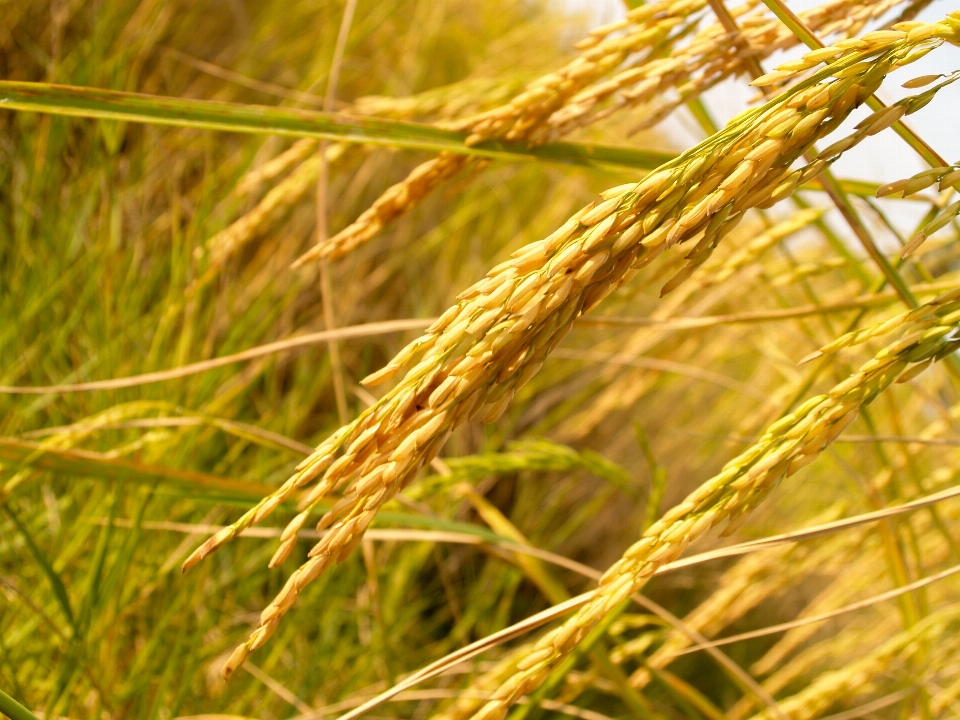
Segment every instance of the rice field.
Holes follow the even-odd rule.
[[[231,1],[194,0],[0,2],[0,713],[12,719],[248,720],[350,718],[738,720],[937,720],[960,716],[960,252],[960,164],[949,156],[960,75],[960,10],[949,0],[746,0],[654,0],[617,6],[614,21],[591,28],[590,14],[547,0]],[[894,180],[851,157],[910,158]]]

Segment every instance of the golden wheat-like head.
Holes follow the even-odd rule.
[[[850,50],[836,50],[837,60],[818,74],[763,106],[734,119],[726,129],[640,181],[611,189],[575,215],[549,237],[522,248],[468,290],[427,331],[363,384],[374,385],[392,378],[419,357],[400,382],[371,408],[323,442],[284,485],[233,524],[204,543],[183,563],[186,570],[243,529],[258,522],[301,489],[313,485],[300,500],[301,513],[289,524],[272,564],[279,564],[289,555],[297,534],[320,499],[343,487],[343,495],[317,525],[328,532],[261,615],[260,626],[229,660],[223,672],[227,675],[267,639],[305,586],[344,557],[358,544],[380,507],[401,491],[438,452],[454,429],[472,417],[490,423],[501,415],[515,394],[536,372],[577,319],[666,249],[699,238],[681,269],[662,289],[667,293],[689,277],[750,208],[773,203],[824,169],[827,163],[871,133],[924,102],[938,87],[870,115],[855,132],[794,172],[789,167],[818,139],[835,129],[857,105],[876,90],[888,72],[920,55],[917,51],[954,37],[958,23],[944,21],[870,38]],[[786,471],[777,453],[742,479],[728,479],[749,489],[720,514],[743,513],[769,489],[772,468]],[[829,408],[811,448],[820,448],[855,415],[849,404]],[[661,542],[648,567],[676,555],[683,543]],[[719,520],[718,509],[698,510],[697,534]],[[794,470],[816,454],[812,450],[790,459]],[[614,570],[620,590],[636,582]],[[506,695],[514,700],[526,691],[524,680]],[[759,79],[758,84],[783,80],[779,73]],[[562,655],[569,643],[561,642],[553,649]]]

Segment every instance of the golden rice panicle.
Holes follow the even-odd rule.
[[[866,642],[863,631],[847,626],[832,635],[829,641],[819,642],[803,649],[778,667],[776,672],[764,680],[762,686],[770,695],[775,695],[802,676],[822,671],[836,656],[836,647],[860,648]],[[727,711],[731,720],[741,720],[755,713],[757,708],[752,698],[744,695]],[[894,623],[883,620],[874,625],[871,630],[881,633],[880,637],[887,637],[903,628]],[[870,641],[875,641],[876,637],[871,637]]]
[[[204,250],[212,266],[204,279],[210,279],[227,258],[233,255],[257,235],[263,232],[315,189],[320,163],[316,153],[321,143],[311,137],[297,141],[285,152],[247,173],[237,185],[234,194],[241,197],[250,193],[262,184],[294,168],[293,172],[268,192],[255,206],[209,240]],[[516,83],[509,81],[480,79],[466,81],[404,98],[368,97],[358,99],[354,111],[362,115],[385,116],[404,120],[430,115],[436,121],[449,120],[464,109],[485,106],[509,96]],[[338,161],[350,147],[346,143],[332,143],[327,145],[325,156],[328,163]]]
[[[761,60],[775,52],[796,45],[799,41],[782,23],[763,8],[755,9],[759,2],[752,1],[731,9],[731,15],[740,19],[741,32],[737,35],[730,33],[719,23],[709,25],[697,31],[687,43],[676,44],[669,56],[628,67],[597,88],[588,88],[572,98],[568,104],[554,113],[537,132],[537,137],[547,132],[546,139],[554,140],[579,128],[608,117],[626,108],[649,105],[635,131],[656,125],[679,106],[695,98],[724,79],[742,72],[750,58]],[[878,17],[897,5],[903,0],[875,0],[859,3],[853,8],[847,0],[832,0],[815,8],[800,13],[800,17],[811,30],[823,35],[839,34],[842,38],[855,33],[869,20]],[[602,106],[600,102],[614,96],[614,101]]]
[[[736,621],[769,597],[784,592],[789,586],[812,573],[823,573],[848,560],[855,548],[856,532],[831,538],[814,549],[804,545],[787,545],[771,548],[745,557],[724,573],[712,594],[683,618],[684,625],[697,631],[709,639]],[[630,677],[630,685],[639,688],[644,687],[652,677],[647,666],[661,669],[671,662],[675,653],[690,646],[693,641],[682,631],[673,629],[664,641]],[[840,507],[836,505],[810,521],[813,526],[839,518]]]
[[[849,602],[866,588],[876,587],[876,582],[883,582],[884,570],[882,550],[867,544],[868,534],[862,531],[848,533],[851,538],[842,548],[848,552],[841,555],[849,564],[845,571],[838,574],[832,582],[797,615],[797,620],[838,609]],[[766,675],[784,666],[788,657],[809,638],[817,633],[819,629],[816,623],[810,623],[790,629],[758,660],[750,668],[752,673],[759,676]],[[789,680],[780,685],[777,679],[769,689],[771,693],[779,691]],[[854,553],[852,558],[846,553]]]
[[[821,644],[815,644],[796,654],[797,648],[819,631],[816,623],[805,624],[789,629],[750,669],[754,675],[770,675],[763,685],[771,693],[776,693],[791,683],[800,675],[820,665],[823,657],[831,655],[836,648],[855,648],[877,643],[877,638],[887,637],[897,628],[898,622],[873,624],[866,632],[853,623],[843,631],[858,633],[859,639],[844,638],[842,642],[835,637]],[[869,590],[889,583],[884,561],[885,550],[875,536],[864,528],[839,536],[849,538],[847,545],[855,554],[851,561],[820,594],[809,603],[796,618],[800,620],[838,609],[858,597],[869,594]],[[921,546],[919,551],[925,562],[932,566],[944,561],[952,555],[952,549],[939,533],[929,532],[933,523],[928,515],[913,517],[911,524],[917,532]],[[888,483],[894,472],[888,467],[871,480],[871,485],[880,488]],[[731,710],[731,717],[735,720],[749,712],[749,702],[739,701]],[[941,510],[948,522],[956,522],[956,510],[951,506],[944,506]],[[951,474],[936,482],[949,481]]]
[[[723,147],[724,156],[685,198],[700,200],[692,210],[679,218],[666,237],[667,244],[673,244],[693,226],[704,233],[697,244],[685,257],[688,262],[663,286],[662,295],[670,292],[690,277],[709,257],[720,241],[740,220],[744,208],[754,207],[767,208],[788,197],[802,184],[814,178],[843,153],[863,140],[926,105],[939,90],[957,78],[953,78],[919,95],[905,98],[868,116],[856,126],[855,132],[821,151],[813,162],[790,172],[789,165],[809,148],[816,137],[828,134],[840,124],[850,112],[876,90],[890,71],[914,61],[958,32],[948,20],[925,25],[919,40],[911,40],[911,33],[894,33],[832,63],[809,80],[758,110],[745,112],[732,121],[727,129],[749,127],[753,130],[742,141],[716,145],[713,154]]]
[[[389,188],[351,224],[328,239],[325,243],[316,245],[296,260],[292,267],[296,268],[316,259],[334,260],[342,257],[373,238],[386,226],[409,211],[437,186],[470,165],[479,166],[487,162],[465,155],[443,152],[436,157],[419,165],[402,180]]]
[[[454,124],[455,129],[471,132],[473,136],[468,142],[496,137],[511,140],[537,140],[534,134],[551,116],[584,91],[594,96],[602,96],[617,89],[607,81],[595,85],[601,78],[605,78],[633,54],[661,47],[675,29],[692,26],[696,22],[691,18],[706,7],[705,0],[658,0],[628,12],[626,20],[598,28],[576,46],[581,50],[580,56],[556,71],[543,76],[528,85],[522,93],[503,106]]]
[[[905,65],[915,61],[938,46],[943,41],[957,44],[960,40],[960,22],[952,13],[938,23],[904,22],[896,24],[889,30],[870,32],[858,38],[852,38],[806,53],[802,58],[784,63],[773,71],[755,79],[751,84],[760,87],[784,82],[811,68],[826,63],[839,68],[832,74],[839,79],[860,74],[866,70],[867,58],[897,45],[907,45],[911,47],[910,53],[904,56],[899,64]]]
[[[492,423],[504,412],[515,394],[539,369],[547,355],[564,338],[578,315],[587,312],[670,245],[680,244],[702,234],[702,239],[688,256],[690,269],[701,264],[745,211],[767,200],[793,161],[813,142],[844,120],[861,96],[871,93],[910,47],[905,41],[876,58],[862,73],[835,83],[827,104],[810,111],[802,101],[821,91],[817,84],[776,99],[637,183],[616,188],[602,202],[589,204],[549,237],[522,248],[471,288],[421,337],[366,383],[383,382],[421,356],[400,382],[354,422],[339,431],[275,493],[242,518],[239,525],[257,523],[299,489],[317,481],[300,505],[307,509],[327,493],[343,487],[343,495],[317,526],[330,530],[311,551],[309,560],[292,574],[276,598],[263,610],[260,626],[224,667],[225,676],[266,640],[305,586],[356,547],[380,507],[400,492],[439,451],[452,431],[471,417]],[[237,525],[208,540],[187,562],[188,566],[237,534]],[[287,544],[305,519],[301,515],[283,541]],[[800,172],[814,174],[826,165],[819,160]],[[675,285],[684,278],[677,276],[667,285]]]
[[[320,166],[319,158],[315,156],[302,161],[290,175],[275,186],[258,202],[256,206],[211,238],[206,245],[206,252],[211,267],[219,269],[227,259],[240,250],[250,241],[305,197],[315,188]],[[326,149],[327,162],[333,162],[342,155],[346,148],[345,144],[332,144]]]
[[[942,327],[944,323],[949,324],[956,322],[960,317],[953,308],[953,304],[960,296],[960,291],[954,290],[944,293],[928,303],[913,310],[899,314],[886,320],[847,333],[802,359],[802,363],[863,343],[873,338],[887,334],[906,324],[910,324],[914,329],[914,334],[920,336],[931,328]],[[909,342],[911,338],[906,338],[904,342]]]
[[[784,287],[814,276],[826,274],[838,269],[842,269],[850,263],[846,258],[828,258],[822,260],[801,262],[771,277],[770,284],[774,287]]]
[[[776,694],[805,674],[817,672],[828,661],[836,658],[836,648],[860,648],[881,643],[902,628],[897,618],[884,616],[865,628],[854,622],[843,628],[838,635],[832,635],[797,652],[797,648],[818,631],[819,626],[813,622],[789,629],[750,669],[753,675],[769,675],[762,685],[770,694]],[[844,565],[830,584],[803,609],[796,619],[800,620],[840,608],[870,589],[889,582],[884,561],[885,550],[876,537],[864,527],[838,536],[836,540],[846,538],[847,551],[854,553],[854,557]],[[921,545],[919,551],[926,562],[934,565],[943,561],[951,555],[951,549],[939,534],[926,532],[932,524],[931,519],[924,515],[914,517],[911,523],[918,532]],[[740,720],[753,709],[749,698],[744,697],[729,710],[730,720]],[[880,488],[888,482],[894,471],[888,467],[871,480],[871,485]],[[951,506],[944,506],[948,521],[954,521],[956,513]]]
[[[708,25],[695,33],[689,41],[681,44],[681,32],[677,32],[670,55],[632,64],[609,79],[580,91],[554,112],[527,137],[537,142],[552,141],[579,128],[615,113],[625,107],[636,106],[656,100],[659,104],[650,110],[638,129],[655,124],[678,106],[696,97],[725,78],[742,70],[745,62],[752,57],[760,59],[799,43],[796,36],[756,0],[751,0],[731,10],[731,15],[740,18],[741,32],[737,35],[730,33],[719,23]],[[902,0],[867,0],[852,7],[848,0],[831,0],[799,14],[810,30],[823,35],[836,35],[845,39],[859,31],[867,22],[902,4]],[[600,104],[615,95],[619,100],[600,111],[596,111]],[[680,17],[683,6],[668,9],[668,16]],[[704,5],[690,5],[689,13]]]
[[[916,337],[907,326],[905,339],[914,336],[910,342],[895,342],[826,394],[814,397],[768,428],[757,443],[725,466],[721,473],[705,483],[644,532],[643,536],[602,576],[597,593],[569,620],[540,639],[518,672],[498,689],[493,700],[488,701],[474,718],[501,718],[521,697],[537,688],[549,674],[609,612],[641,588],[660,566],[677,558],[691,541],[724,520],[730,521],[726,534],[736,528],[779,482],[811,462],[857,418],[860,409],[904,374],[960,349],[957,320],[941,326],[945,331]],[[929,303],[952,312],[960,309],[960,299]]]
[[[319,141],[312,138],[304,138],[294,142],[289,148],[271,159],[261,164],[255,163],[253,167],[244,174],[235,187],[233,194],[242,197],[254,192],[265,183],[284,174],[289,171],[300,163],[305,161],[315,154],[319,146]]]
[[[329,491],[346,484],[343,496],[321,520],[319,526],[330,531],[311,551],[309,561],[291,575],[281,593],[263,612],[260,627],[229,661],[224,671],[227,675],[253,650],[264,643],[304,586],[352,550],[380,507],[404,487],[436,454],[453,429],[474,416],[489,423],[502,413],[516,391],[535,373],[551,349],[563,338],[578,314],[617,286],[643,251],[636,243],[612,256],[618,205],[629,201],[629,192],[585,208],[554,235],[523,250],[461,296],[460,303],[442,316],[424,337],[407,347],[386,369],[365,382],[370,385],[397,372],[421,352],[423,356],[398,385],[354,423],[341,431],[343,453],[334,459],[334,446],[319,455],[316,464],[308,464],[277,493],[241,519],[240,526],[260,520],[293,492],[319,477],[319,481],[301,501],[308,507]],[[202,556],[237,533],[233,530],[214,537],[197,552]],[[301,514],[283,541],[288,542],[305,518]]]
[[[632,54],[662,42],[672,28],[688,15],[704,7],[704,0],[660,0],[630,14],[628,24],[600,28],[588,38],[579,57],[565,66],[534,81],[508,102],[496,108],[459,121],[441,123],[443,127],[468,133],[467,143],[475,144],[494,137],[512,140],[532,139],[531,134],[544,120],[580,90],[608,74]],[[355,221],[321,245],[317,245],[298,259],[294,268],[318,258],[335,259],[343,256],[374,237],[387,225],[410,210],[442,182],[469,166],[484,165],[485,161],[451,153],[442,154],[417,166],[405,179],[389,188]]]

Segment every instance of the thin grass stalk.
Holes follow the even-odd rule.
[[[328,113],[332,111],[348,36],[356,7],[356,0],[347,0],[343,13],[327,83],[323,104],[323,111]],[[327,206],[328,186],[327,141],[321,141],[318,153],[319,169],[316,192],[317,244],[323,244],[327,242],[328,210]],[[328,345],[335,399],[339,418],[341,425],[347,422],[346,390],[343,367],[339,346],[337,339],[329,339]],[[333,289],[328,263],[322,259],[319,264],[320,292],[325,326],[328,333],[336,330]]]
[[[737,642],[778,633],[811,624],[819,623],[878,604],[887,600],[894,599],[906,593],[922,588],[960,572],[960,566],[954,566],[948,569],[897,588],[842,607],[832,611],[735,635],[692,646],[672,653],[670,657],[677,657],[695,652],[708,647],[718,647]]]

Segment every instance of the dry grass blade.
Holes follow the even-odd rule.
[[[256,666],[249,662],[244,664],[244,669],[289,704],[296,708],[301,713],[307,713],[311,711],[311,707],[297,697],[294,693]]]
[[[756,311],[713,316],[660,318],[638,318],[611,316],[594,318],[590,319],[591,324],[600,325],[618,325],[647,326],[668,330],[680,330],[706,328],[722,325],[748,323],[773,322],[785,319],[803,318],[835,312],[843,312],[889,302],[894,296],[890,293],[864,297],[830,304],[803,306],[778,310]]]
[[[324,98],[308,92],[300,92],[271,83],[263,82],[229,70],[209,62],[204,61],[173,48],[164,48],[164,52],[177,60],[209,74],[250,88],[266,94],[290,100],[307,105],[322,106]]]
[[[773,547],[787,543],[799,542],[830,534],[861,525],[876,522],[908,513],[960,496],[960,487],[955,487],[899,505],[831,522],[805,529],[721,548],[667,563],[662,567],[674,570],[710,560],[730,557]]]
[[[409,330],[419,330],[429,325],[432,319],[410,319],[369,323],[306,334],[271,343],[229,355],[178,367],[124,378],[49,386],[32,387],[0,386],[0,393],[13,394],[54,394],[126,388],[185,377],[232,364],[308,346],[340,339],[360,338]]]
[[[448,531],[405,529],[382,529],[374,528],[369,530],[367,536],[370,540],[390,542],[430,542],[478,545],[490,541],[485,535]],[[193,535],[214,533],[222,530],[226,526],[194,523],[184,523],[168,521],[145,521],[139,526],[146,530],[168,531]],[[251,527],[241,533],[239,537],[250,538],[271,539],[280,538],[283,528]],[[118,519],[98,518],[93,521],[100,525],[111,524],[117,527],[132,528],[134,523],[128,519]],[[324,532],[302,531],[300,537],[304,540],[316,540],[323,536]],[[519,552],[526,552],[528,548],[520,548],[506,542],[510,549]],[[530,548],[530,552],[536,552],[536,548]]]
[[[647,369],[658,372],[673,373],[708,382],[753,398],[761,402],[766,402],[769,398],[749,385],[735,380],[722,374],[675,361],[644,357],[638,357],[622,354],[609,354],[596,351],[556,350],[552,356],[559,359],[580,360],[621,365]]]
[[[672,654],[672,658],[703,650],[709,647],[717,647],[744,640],[770,635],[806,625],[822,622],[896,598],[906,593],[922,588],[960,572],[960,564],[925,578],[887,592],[876,595],[833,611],[767,627],[737,635],[701,643]]]

